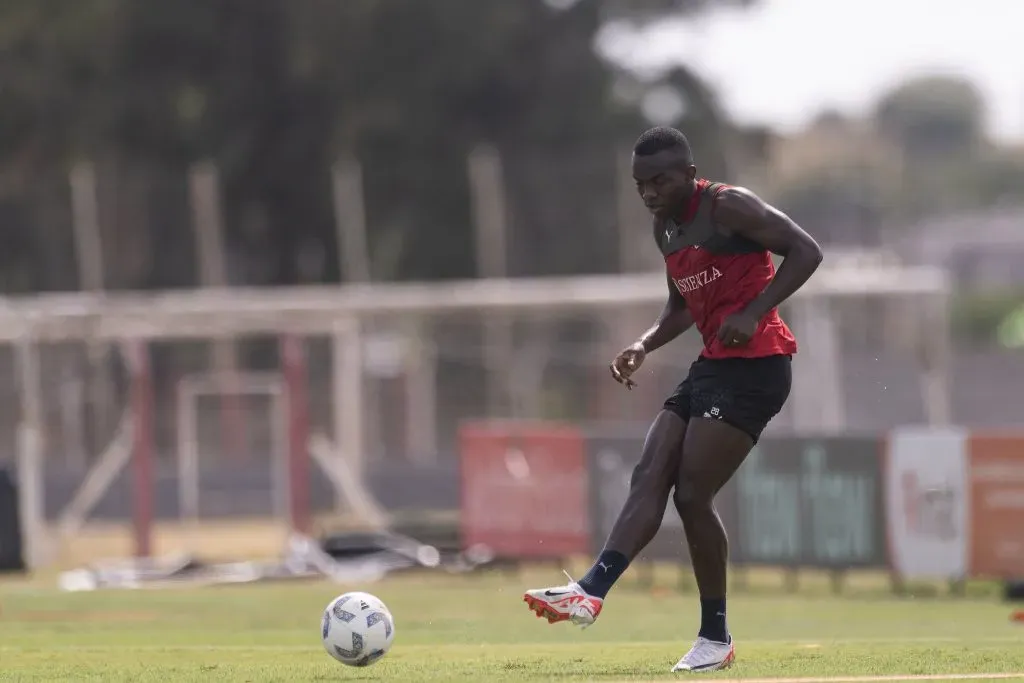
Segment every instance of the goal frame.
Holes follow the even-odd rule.
[[[472,280],[451,282],[368,284],[267,288],[212,288],[203,290],[145,293],[35,295],[9,298],[0,309],[0,341],[17,346],[23,411],[18,448],[23,523],[30,564],[40,558],[34,543],[43,529],[40,433],[42,423],[38,360],[32,350],[39,343],[72,340],[85,343],[120,343],[134,352],[133,401],[151,402],[145,346],[150,341],[229,339],[244,335],[282,335],[282,371],[294,382],[303,382],[294,368],[303,367],[300,336],[320,336],[332,339],[334,440],[316,434],[302,447],[324,469],[339,495],[380,523],[383,515],[372,499],[352,501],[352,491],[365,495],[362,484],[364,451],[362,391],[364,373],[361,332],[363,320],[374,316],[400,314],[408,318],[452,312],[587,311],[662,304],[666,295],[662,272],[625,275]],[[921,384],[929,424],[944,424],[949,422],[948,274],[934,266],[860,265],[823,266],[792,299],[798,313],[827,331],[829,324],[820,304],[822,300],[861,296],[908,295],[928,298],[932,333],[925,336],[921,357],[924,364]],[[152,490],[152,452],[147,457],[146,432],[153,428],[144,421],[132,425],[137,552],[149,555],[149,527],[153,515],[142,492]],[[804,345],[816,360],[807,369],[829,367],[837,352],[834,330],[828,343]],[[111,468],[109,458],[101,458],[94,468]],[[288,394],[305,400],[305,388]],[[427,406],[424,413],[429,419],[437,406]],[[822,419],[819,413],[802,422]],[[89,509],[78,510],[83,520]],[[826,414],[837,414],[834,405]]]
[[[302,483],[293,479],[292,474],[298,468],[293,460],[306,455],[294,450],[289,440],[297,433],[292,421],[305,419],[293,408],[294,398],[288,395],[285,379],[278,373],[237,371],[229,373],[200,373],[183,376],[177,382],[177,459],[179,518],[187,532],[187,543],[194,543],[198,536],[201,516],[200,474],[201,469],[198,419],[200,411],[200,399],[256,396],[269,398],[271,491],[273,516],[286,524],[289,529],[298,529],[308,517],[308,496],[303,500],[303,491],[295,491]],[[196,549],[193,545],[182,550],[191,553]],[[304,444],[309,438],[302,434],[299,441]]]

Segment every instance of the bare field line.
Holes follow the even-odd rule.
[[[823,677],[765,678],[713,679],[727,683],[892,683],[908,681],[991,680],[1019,680],[1024,679],[1024,673],[1001,673],[975,674],[945,674],[909,675],[846,676]],[[648,683],[658,683],[653,679]]]
[[[889,683],[931,681],[938,681],[997,680],[1019,680],[1024,679],[1024,673],[1001,673],[971,674],[949,674],[903,675],[851,676],[819,677],[796,677],[716,679],[711,679],[718,683]],[[652,679],[648,681],[623,681],[610,683],[661,683],[662,679]]]

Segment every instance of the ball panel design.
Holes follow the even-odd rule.
[[[360,592],[342,594],[330,603],[324,611],[321,632],[324,648],[332,657],[349,666],[365,667],[379,660],[390,650],[394,636],[393,617],[384,603],[371,594]]]

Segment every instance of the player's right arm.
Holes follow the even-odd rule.
[[[670,276],[666,276],[669,292],[668,299],[661,313],[653,326],[643,333],[636,343],[642,348],[645,354],[652,352],[675,339],[692,326],[694,321],[683,297],[679,292]]]
[[[619,353],[610,366],[613,377],[620,383],[631,389],[637,384],[630,377],[641,365],[646,355],[674,340],[693,325],[694,321],[684,299],[669,276],[666,276],[669,292],[668,299],[661,313],[653,326],[643,333],[635,342]]]

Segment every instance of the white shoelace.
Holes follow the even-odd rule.
[[[592,620],[596,617],[590,608],[589,603],[579,603],[570,607],[569,613],[571,617],[586,616]],[[582,591],[578,584],[569,573],[567,570],[563,569],[563,573],[569,581],[569,587],[575,588]],[[587,623],[577,624],[584,629],[592,625],[593,621]]]

